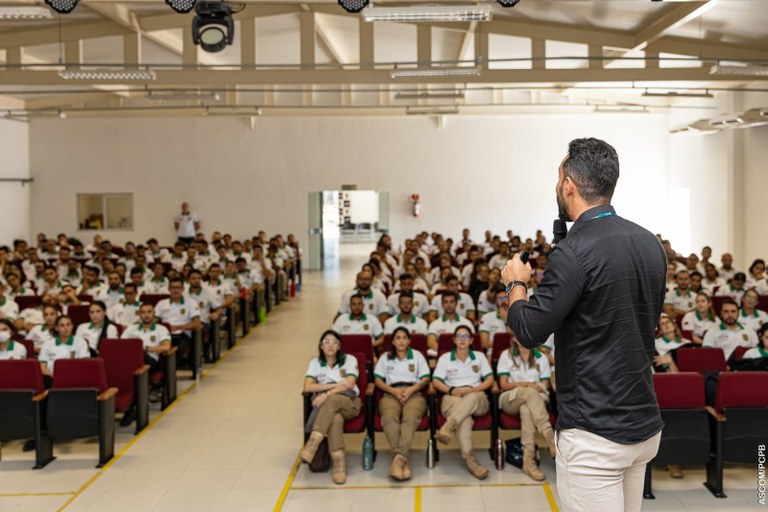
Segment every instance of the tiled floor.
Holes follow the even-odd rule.
[[[493,471],[487,480],[479,484],[465,470],[454,447],[443,450],[438,467],[429,471],[422,460],[426,437],[419,433],[412,459],[414,478],[405,485],[396,485],[386,478],[388,462],[385,437],[378,435],[379,461],[371,472],[362,471],[360,460],[361,436],[348,436],[348,484],[334,487],[328,474],[313,474],[301,465],[287,487],[301,442],[302,431],[299,393],[306,365],[314,353],[319,333],[330,324],[343,290],[353,284],[355,271],[372,247],[364,244],[344,246],[340,270],[305,275],[305,287],[295,300],[280,306],[195,386],[138,439],[128,427],[118,430],[118,458],[104,470],[94,470],[97,446],[93,443],[74,443],[55,447],[59,458],[41,471],[31,471],[32,454],[22,453],[18,442],[4,447],[0,467],[0,511],[134,512],[151,511],[196,512],[281,511],[285,512],[476,511],[553,511],[547,492],[556,499],[554,463],[546,459],[541,464],[551,488],[536,484],[510,465],[502,472]],[[654,470],[654,489],[658,499],[644,502],[645,511],[734,511],[767,510],[756,502],[756,472],[749,468],[728,468],[726,476],[727,499],[717,500],[702,486],[705,472],[701,469],[687,469],[684,480],[671,480],[663,470]],[[487,446],[487,436],[477,435],[477,446]],[[491,468],[486,453],[478,450],[478,457]]]

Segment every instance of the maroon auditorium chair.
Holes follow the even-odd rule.
[[[117,388],[118,392],[115,399],[115,410],[119,413],[129,414],[130,409],[134,407],[136,428],[135,433],[137,434],[147,426],[149,418],[149,365],[144,364],[144,351],[142,339],[104,339],[100,344],[99,356],[104,360],[108,386]]]

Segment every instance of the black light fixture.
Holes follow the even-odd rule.
[[[228,45],[233,44],[235,29],[231,6],[225,2],[202,2],[195,5],[196,15],[192,23],[192,37],[194,44],[200,45],[203,50],[210,53],[220,52]]]
[[[45,0],[45,3],[58,13],[63,14],[67,14],[71,12],[77,5],[79,0]]]
[[[515,7],[519,2],[521,0],[497,0],[497,1],[502,7],[507,8]]]
[[[180,13],[187,13],[191,12],[194,8],[197,0],[165,0],[165,3],[171,7],[175,12]]]
[[[343,8],[349,13],[359,13],[369,4],[369,0],[338,0],[338,4]]]

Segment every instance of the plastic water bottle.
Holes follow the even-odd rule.
[[[435,448],[434,439],[429,438],[427,447],[426,456],[426,464],[427,468],[432,469],[435,467]]]
[[[373,444],[371,438],[368,436],[366,436],[363,442],[362,453],[362,465],[364,470],[372,470],[374,465],[373,460]]]

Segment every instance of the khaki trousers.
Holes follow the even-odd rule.
[[[539,393],[532,388],[515,388],[501,394],[499,400],[501,409],[506,413],[512,415],[519,415],[521,420],[521,443],[523,447],[535,448],[535,431],[537,430],[541,433],[548,429],[552,429],[549,419],[549,415],[546,408],[546,403]]]
[[[473,449],[471,433],[474,422],[472,416],[481,416],[487,413],[489,409],[489,402],[485,392],[473,392],[463,397],[447,396],[443,396],[441,404],[441,411],[443,415],[447,419],[453,418],[458,426],[457,429],[456,438],[462,453],[470,453]]]
[[[362,405],[361,401],[359,397],[352,398],[338,394],[331,394],[320,407],[318,414],[313,425],[312,430],[327,436],[329,445],[329,451],[334,452],[345,448],[343,436],[343,427],[345,420],[353,419],[359,415]]]
[[[661,436],[660,432],[647,440],[633,445],[622,445],[581,429],[568,429],[558,431],[556,435],[557,455],[556,459],[557,473],[557,485],[562,512],[637,512],[641,510],[643,485],[646,465],[657,453]]]
[[[384,394],[378,405],[383,430],[392,449],[392,453],[407,456],[413,441],[414,435],[421,420],[426,411],[426,401],[421,393],[416,392],[403,404],[390,394]]]

